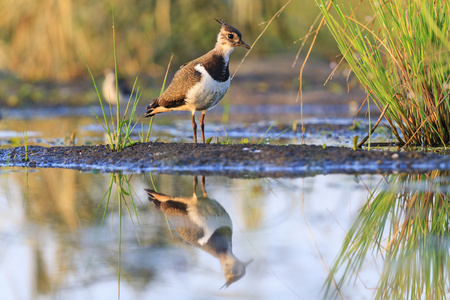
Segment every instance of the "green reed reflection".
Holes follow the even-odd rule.
[[[112,200],[112,208],[113,210],[117,202],[119,222],[118,255],[117,270],[118,282],[118,295],[120,299],[121,261],[122,247],[122,212],[124,208],[127,211],[132,223],[135,224],[132,213],[133,210],[137,223],[140,224],[138,210],[135,203],[134,197],[138,197],[137,196],[130,183],[132,175],[126,175],[118,173],[112,173],[109,178],[107,188],[100,202],[97,207],[98,210],[105,200],[103,215],[101,225],[103,225],[105,220],[108,209]],[[140,245],[139,236],[136,233],[136,237]],[[110,214],[112,218],[115,214]]]
[[[375,295],[375,299],[445,299],[449,289],[450,279],[449,272],[450,268],[449,241],[450,209],[448,188],[450,184],[449,172],[435,171],[424,174],[404,174],[387,176],[371,194],[368,201],[362,208],[355,222],[349,231],[335,262],[332,266],[325,285],[326,289],[325,298],[330,292],[335,277],[338,290],[343,285],[356,280],[369,251],[383,260],[383,267]],[[342,274],[340,278],[336,278],[338,272]]]

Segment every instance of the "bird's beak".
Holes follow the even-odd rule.
[[[253,259],[250,259],[250,260],[244,263],[245,267],[246,267],[251,263],[253,262]]]
[[[237,44],[237,46],[241,46],[247,49],[250,49],[250,46],[245,43],[244,41],[240,40],[239,41]]]

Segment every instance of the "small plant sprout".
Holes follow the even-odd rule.
[[[26,131],[24,126],[22,122],[23,137],[25,152],[25,156],[24,161],[27,162],[28,162],[28,155],[27,157],[28,151],[27,151],[28,149],[28,138],[27,131]]]
[[[357,135],[355,136],[354,136],[352,140],[353,146],[353,148],[351,149],[356,150],[358,148],[358,144],[359,136]]]

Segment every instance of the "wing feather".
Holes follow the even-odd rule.
[[[179,106],[185,104],[185,98],[187,93],[189,89],[201,80],[201,73],[195,70],[194,68],[198,61],[191,61],[176,72],[174,77],[172,81],[168,87],[164,92],[158,99],[158,105],[167,108],[171,108]]]

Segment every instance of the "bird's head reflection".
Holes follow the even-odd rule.
[[[221,261],[222,269],[224,273],[226,279],[226,283],[222,286],[222,288],[226,288],[243,277],[246,273],[246,269],[247,265],[251,263],[253,261],[251,260],[247,262],[243,262],[239,260],[234,256],[232,255],[233,256],[225,259],[226,260]]]
[[[203,197],[196,196],[197,177],[194,177],[194,194],[190,197],[174,197],[163,194],[150,189],[146,190],[151,201],[167,216],[170,222],[175,228],[177,232],[184,241],[214,256],[220,261],[222,269],[226,279],[225,287],[242,278],[246,272],[246,266],[251,262],[242,262],[232,253],[232,222],[226,210],[215,200],[209,198],[204,187],[205,179],[203,176],[201,184],[203,193]]]

